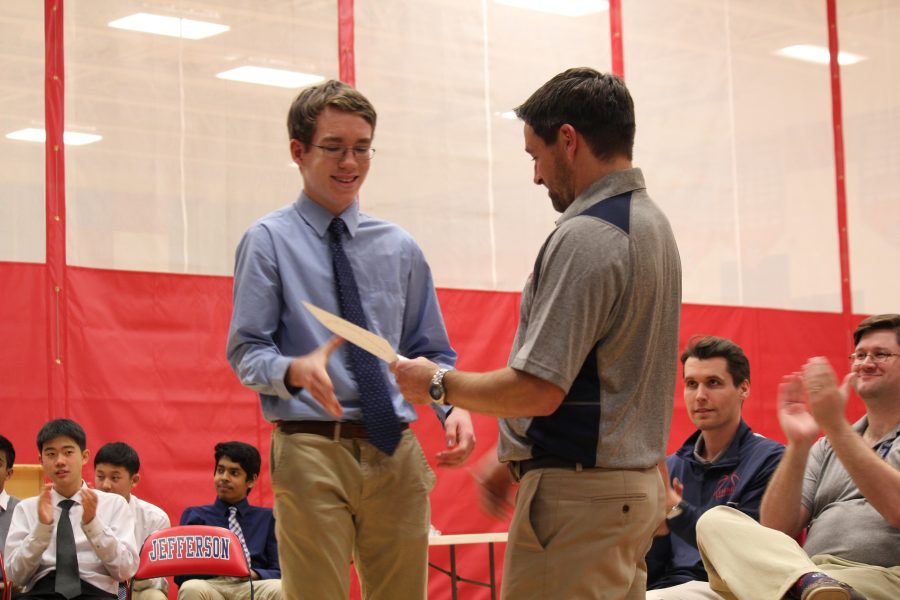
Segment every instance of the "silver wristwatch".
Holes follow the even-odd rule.
[[[443,368],[439,368],[435,373],[432,378],[428,391],[431,398],[434,403],[442,405],[446,405],[446,394],[443,382],[443,376],[451,369]]]
[[[679,516],[682,514],[686,506],[686,502],[682,500],[671,508],[666,516],[666,520],[670,520]]]

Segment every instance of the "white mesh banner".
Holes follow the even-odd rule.
[[[299,85],[279,87],[222,79],[224,71],[251,66],[338,77],[338,9],[335,1],[183,1],[168,3],[66,0],[66,131],[99,136],[92,144],[66,146],[68,264],[101,268],[223,275],[231,274],[235,244],[251,221],[293,200],[302,182],[289,157],[284,120]],[[790,46],[828,47],[825,3],[802,0],[653,1],[623,0],[624,64],[638,113],[635,164],[644,170],[650,192],[671,218],[682,253],[685,302],[839,312],[841,301],[831,90],[828,66],[778,54]],[[533,185],[531,165],[523,150],[522,125],[508,113],[549,77],[572,65],[610,69],[610,20],[603,1],[586,14],[570,16],[516,6],[515,0],[356,0],[355,7],[356,84],[378,108],[377,153],[361,199],[364,210],[401,224],[417,238],[430,259],[438,286],[492,290],[519,290],[555,217],[544,189]],[[842,67],[851,277],[855,313],[896,310],[900,281],[884,273],[900,256],[900,49],[893,34],[900,26],[898,3],[837,1],[841,49],[863,57]],[[6,138],[18,129],[43,127],[43,3],[17,1],[0,3],[0,48],[6,58],[0,77],[0,163],[5,185],[0,197],[0,261],[44,261],[43,144]],[[141,11],[228,27],[225,31],[200,39],[162,36],[109,25]]]
[[[44,129],[44,36],[43,3],[35,1],[0,2],[0,54],[3,58],[0,70],[0,205],[0,261],[43,263],[45,259],[45,227],[44,144],[40,142]]]

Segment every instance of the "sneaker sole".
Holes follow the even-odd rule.
[[[820,587],[810,590],[809,593],[805,594],[801,597],[801,600],[851,600],[850,592],[842,588],[828,586],[830,587]]]

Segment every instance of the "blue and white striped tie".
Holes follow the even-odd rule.
[[[227,510],[229,511],[228,518],[228,523],[230,531],[237,537],[240,542],[249,568],[251,561],[250,554],[245,541],[241,527],[237,520],[237,507],[232,506]]]

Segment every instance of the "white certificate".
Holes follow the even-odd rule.
[[[387,340],[338,316],[316,306],[304,300],[303,305],[328,329],[336,335],[389,363],[395,362],[400,358]]]

